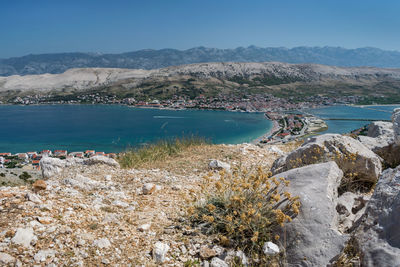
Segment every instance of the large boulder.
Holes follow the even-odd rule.
[[[83,160],[83,164],[89,165],[102,164],[103,164],[114,167],[120,167],[119,163],[113,159],[111,158],[99,155],[98,156],[94,156]]]
[[[40,164],[39,162],[41,168],[43,177],[45,178],[49,178],[57,175],[60,174],[65,166],[65,161],[57,158],[49,157],[45,156],[40,160]]]
[[[383,172],[379,180],[375,190],[369,202],[365,213],[358,223],[354,235],[362,261],[362,266],[400,266],[400,166],[395,169],[389,169]]]
[[[393,113],[392,118],[394,134],[395,138],[395,142],[399,145],[400,145],[400,108],[398,108],[393,111]]]
[[[376,122],[372,122],[368,127],[368,132],[367,136],[359,136],[358,140],[368,148],[381,157],[384,161],[385,165],[390,167],[394,167],[400,164],[400,146],[395,143],[393,123],[389,122],[384,122],[378,121]]]
[[[344,172],[346,176],[349,174],[361,180],[374,183],[378,178],[382,169],[380,158],[360,142],[348,136],[344,136],[339,134],[326,134],[310,138],[301,146],[287,155],[280,158],[275,161],[272,168],[273,173],[281,172],[295,168],[317,163],[326,162],[334,160],[338,165],[340,169]]]
[[[44,178],[48,178],[56,176],[62,172],[63,168],[81,164],[86,165],[104,164],[113,167],[120,167],[119,163],[113,159],[103,156],[96,156],[89,158],[85,159],[73,158],[68,158],[63,160],[56,158],[46,156],[41,159],[40,164],[42,170],[42,174]]]
[[[316,164],[290,170],[286,172],[275,175],[277,177],[283,177],[291,183],[287,190],[292,194],[300,197],[301,205],[299,214],[291,222],[286,224],[284,228],[286,239],[286,253],[289,266],[326,266],[334,256],[335,256],[343,249],[344,245],[348,239],[348,235],[342,234],[338,231],[338,215],[336,208],[338,201],[338,190],[343,174],[335,162],[331,161],[326,163]]]
[[[368,130],[367,135],[369,137],[377,138],[375,137],[387,137],[392,140],[393,140],[394,134],[393,127],[393,123],[389,122],[377,121],[373,122],[368,126]]]

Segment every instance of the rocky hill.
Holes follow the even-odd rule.
[[[377,98],[391,98],[392,101],[396,101],[400,86],[400,69],[388,69],[365,67],[340,67],[312,64],[292,64],[275,62],[253,63],[227,62],[223,63],[205,63],[185,65],[152,70],[93,68],[71,69],[61,74],[49,74],[0,77],[0,96],[9,99],[18,95],[30,94],[41,91],[64,95],[73,94],[79,94],[85,91],[97,92],[107,94],[115,94],[121,97],[127,96],[138,98],[142,97],[164,99],[176,94],[187,95],[191,97],[201,94],[210,95],[215,95],[219,93],[233,94],[244,93],[266,93],[286,97],[304,97],[318,94],[335,96],[340,95],[352,95],[369,96]]]
[[[83,53],[67,53],[32,55],[5,59],[0,59],[0,76],[37,74],[52,73],[62,73],[71,68],[118,68],[141,69],[154,69],[187,64],[209,62],[258,62],[275,61],[291,63],[312,63],[341,66],[364,66],[387,67],[396,68],[400,67],[400,52],[394,51],[387,51],[375,48],[369,48],[347,49],[339,47],[297,47],[290,49],[280,47],[276,48],[269,47],[265,48],[253,46],[241,47],[234,49],[222,49],[199,47],[181,51],[173,49],[151,50],[141,50],[133,52],[117,54]]]

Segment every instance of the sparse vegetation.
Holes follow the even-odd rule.
[[[272,259],[267,259],[262,252],[262,248],[265,242],[271,241],[279,243],[280,238],[278,234],[285,223],[290,221],[299,213],[300,203],[298,196],[293,196],[285,190],[290,182],[282,178],[271,177],[271,173],[259,168],[253,169],[235,168],[231,174],[221,170],[216,176],[211,172],[205,176],[199,194],[194,194],[194,204],[189,207],[187,211],[190,220],[196,225],[203,225],[207,230],[207,234],[217,234],[221,245],[237,248],[246,252],[252,259],[256,259],[261,263],[268,260],[279,261],[283,255],[279,255]]]
[[[20,175],[19,174],[19,178],[25,181],[26,181],[33,176],[30,175],[30,174],[25,171]]]
[[[161,140],[153,144],[150,144],[140,148],[130,150],[126,152],[119,155],[118,160],[123,168],[137,168],[142,166],[147,163],[152,163],[164,160],[171,157],[177,156],[178,154],[191,147],[199,146],[207,144],[209,142],[205,139],[200,137],[193,136],[189,137],[184,137],[166,140]]]
[[[350,267],[355,266],[355,264],[360,262],[361,256],[361,254],[358,247],[357,240],[353,237],[351,237],[349,241],[347,243],[341,254],[339,255],[338,259],[334,262],[332,266],[337,267]]]

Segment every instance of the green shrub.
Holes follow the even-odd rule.
[[[19,178],[25,181],[26,181],[30,178],[33,177],[25,171],[20,175],[19,174]]]

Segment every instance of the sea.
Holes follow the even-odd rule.
[[[108,153],[124,151],[133,147],[137,147],[163,139],[188,136],[196,136],[203,137],[213,143],[238,144],[236,143],[250,142],[263,135],[272,128],[272,122],[266,119],[263,113],[248,113],[221,111],[193,110],[168,110],[137,108],[118,105],[36,105],[23,106],[13,105],[0,105],[0,152],[9,152],[14,153],[21,152],[64,149],[70,152],[91,149]],[[328,130],[324,133],[345,133],[370,123],[364,119],[389,120],[393,109],[399,106],[334,106],[307,110],[307,112],[322,118],[358,119],[353,121],[341,120],[327,120]]]
[[[351,131],[362,127],[371,123],[372,122],[367,120],[391,120],[392,111],[396,108],[400,108],[400,105],[388,105],[380,106],[376,105],[366,106],[358,106],[339,105],[335,106],[332,106],[314,109],[309,109],[305,111],[309,113],[321,118],[321,119],[325,119],[328,129],[322,133],[338,133],[342,134],[351,132]],[[332,118],[336,120],[328,120]],[[351,119],[353,120],[346,120]]]
[[[63,149],[70,152],[91,149],[108,153],[113,152],[119,152],[163,139],[193,136],[203,137],[213,143],[223,143],[232,144],[250,142],[270,130],[272,126],[271,121],[267,120],[263,113],[245,113],[222,111],[192,110],[167,110],[140,108],[118,105],[31,105],[27,106],[9,105],[0,105],[0,152],[9,152],[14,153],[21,152]]]

